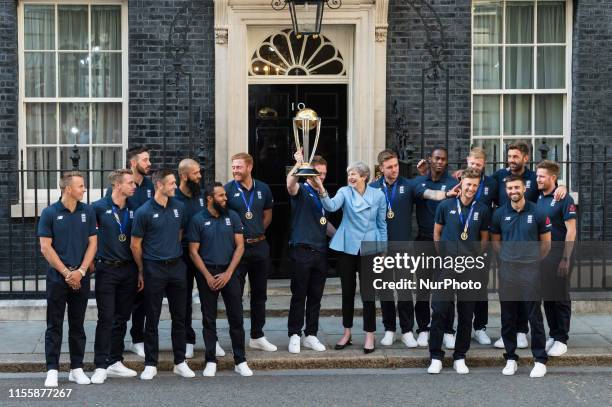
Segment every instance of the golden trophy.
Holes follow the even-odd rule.
[[[297,113],[293,120],[293,127],[296,147],[298,152],[303,146],[303,153],[304,161],[299,168],[293,175],[299,177],[311,177],[319,175],[318,171],[312,167],[311,162],[315,155],[320,133],[321,125],[321,120],[315,111],[309,108],[304,108]],[[314,136],[314,142],[311,146],[311,131],[315,129]],[[300,144],[300,132],[302,141]]]

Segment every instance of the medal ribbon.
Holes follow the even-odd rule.
[[[468,229],[469,221],[475,208],[476,200],[473,201],[470,208],[467,218],[464,223],[462,214],[461,209],[460,199],[458,197],[456,200],[457,208],[457,210],[461,224],[464,229],[464,233],[467,233]]]
[[[129,217],[129,211],[126,206],[124,211],[123,222],[121,222],[115,205],[112,205],[112,212],[117,223],[119,227],[120,233],[121,234],[126,234],[125,231],[125,227],[126,229],[129,220],[128,215]]]
[[[317,210],[322,212],[321,213],[322,217],[326,216],[325,215],[325,211],[323,207],[322,203],[319,198],[318,195],[310,185],[306,182],[304,182],[303,185],[308,191],[310,194],[317,207]]]
[[[389,199],[388,189],[387,185],[384,179],[383,180],[383,186],[388,208],[391,212],[392,211],[392,207],[391,203],[393,200],[395,196],[398,183],[398,181],[395,182],[392,189],[391,196]]]
[[[237,182],[234,179],[234,183],[236,187],[240,193],[247,210],[247,212],[251,212],[251,206],[253,203],[254,196],[255,192],[255,182],[253,179],[253,189],[250,195],[250,198],[248,204],[246,198],[245,193]]]

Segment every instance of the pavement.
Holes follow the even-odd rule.
[[[300,369],[377,368],[425,368],[429,362],[428,350],[423,348],[408,349],[399,341],[386,348],[378,343],[384,330],[380,316],[377,321],[377,351],[365,356],[362,350],[364,339],[361,317],[356,317],[353,333],[353,346],[341,351],[332,350],[333,346],[343,333],[341,317],[327,316],[321,318],[318,338],[329,348],[324,353],[303,349],[300,354],[290,354],[287,350],[288,338],[286,329],[287,319],[283,317],[268,317],[265,329],[266,337],[280,349],[276,352],[266,352],[247,349],[248,364],[255,370]],[[549,366],[612,366],[612,317],[608,314],[579,314],[572,317],[568,354],[549,360]],[[44,370],[44,343],[45,321],[0,321],[0,372],[40,372]],[[482,346],[473,341],[466,360],[469,367],[503,367],[503,350],[495,349],[491,346]],[[159,325],[160,349],[159,370],[171,370],[173,366],[170,333],[170,321],[164,320]],[[228,355],[219,359],[218,370],[233,369],[233,364],[227,321],[221,318],[217,322],[219,340]],[[93,371],[93,350],[96,321],[85,321],[87,339],[85,362],[85,371]],[[203,344],[200,320],[194,320],[193,324],[197,337],[195,357],[188,364],[195,370],[203,370]],[[65,322],[60,371],[68,371],[67,323]],[[499,315],[492,314],[487,331],[494,341],[500,334]],[[126,365],[139,371],[143,370],[143,360],[133,353],[126,353]],[[521,357],[520,364],[532,364],[530,349],[523,349],[518,352]],[[452,352],[447,351],[445,365],[452,366]],[[245,330],[248,336],[250,320],[245,317]]]
[[[59,394],[41,393],[44,374],[0,374],[0,406],[54,405],[65,406],[199,406],[317,406],[403,406],[421,405],[442,406],[609,406],[612,399],[612,367],[550,367],[546,376],[540,379],[529,379],[529,368],[522,368],[512,377],[503,376],[498,368],[472,368],[469,375],[458,375],[448,368],[438,375],[426,375],[422,369],[289,370],[273,371],[256,371],[253,377],[241,377],[232,372],[219,372],[215,378],[204,378],[199,374],[193,379],[180,378],[168,372],[160,372],[156,378],[149,382],[132,379],[109,378],[103,385],[77,385],[67,381],[67,373],[60,373],[60,386],[57,390]]]

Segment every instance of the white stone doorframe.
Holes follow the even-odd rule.
[[[273,11],[269,0],[215,0],[215,176],[217,180],[224,181],[231,179],[231,168],[230,157],[237,152],[248,151],[248,70],[253,50],[246,47],[248,26],[274,26],[285,27],[290,25],[289,10]],[[350,25],[354,27],[352,71],[348,104],[348,161],[363,160],[371,166],[375,165],[377,153],[385,147],[386,107],[386,45],[388,0],[343,0],[340,8],[336,10],[325,9],[323,25]]]

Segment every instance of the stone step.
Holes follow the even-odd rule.
[[[46,300],[38,300],[0,300],[0,321],[31,320],[46,320]],[[270,317],[284,317],[288,315],[291,293],[289,280],[270,280],[268,286],[268,299],[266,305],[266,315]],[[572,310],[576,313],[612,313],[612,292],[603,292],[601,293],[588,293],[588,299],[581,300],[586,294],[576,293],[574,297],[580,299],[572,302]],[[321,316],[342,316],[342,302],[340,282],[339,278],[328,278],[321,304]],[[192,293],[193,302],[193,319],[198,320],[202,319],[199,298],[196,288]],[[95,299],[89,299],[85,320],[97,320],[97,308]],[[499,315],[499,303],[496,294],[489,294],[489,313],[493,315]],[[243,301],[244,316],[250,316],[250,296],[245,295]],[[167,299],[164,299],[161,316],[162,320],[170,318]],[[358,294],[355,299],[355,314],[359,316],[362,312],[362,305]],[[225,317],[225,305],[220,297],[219,302],[219,317]]]

